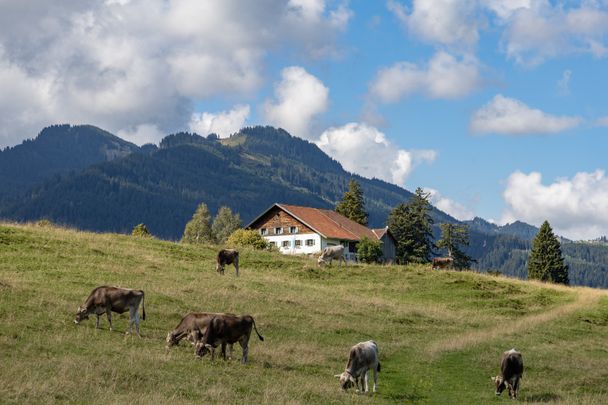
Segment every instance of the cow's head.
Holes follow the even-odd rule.
[[[169,332],[166,338],[166,347],[169,348],[177,344],[177,340],[175,335],[171,332]]]
[[[210,353],[214,348],[212,345],[205,343],[198,341],[195,346],[196,348],[196,357],[201,358],[208,353]]]
[[[351,374],[346,371],[340,374],[334,375],[334,377],[339,378],[340,386],[342,391],[345,391],[355,385],[355,380]]]
[[[224,273],[224,266],[218,262],[217,264],[216,262],[216,271],[222,274]]]
[[[496,389],[495,393],[497,396],[501,395],[507,386],[506,382],[502,376],[497,376],[495,377],[491,377],[492,381],[495,383]]]
[[[78,324],[83,320],[85,320],[89,318],[89,315],[87,310],[85,309],[87,308],[79,307],[78,308],[77,313],[74,321],[77,325]]]
[[[326,263],[325,259],[322,256],[318,258],[318,266],[322,267],[322,265]]]

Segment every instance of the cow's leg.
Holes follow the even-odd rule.
[[[238,257],[237,257],[234,262],[234,264],[236,271],[236,275],[238,278],[239,274],[239,268]]]
[[[241,361],[242,364],[245,364],[247,362],[248,358],[248,337],[244,336],[239,342],[242,348],[243,353]]]
[[[369,381],[368,383],[369,370],[366,370],[363,375],[363,383],[364,387],[363,388],[363,392],[366,393],[369,391]]]
[[[100,314],[97,314],[96,312],[96,329],[99,329],[100,325]]]
[[[110,308],[106,308],[106,313],[109,324],[109,330],[111,331],[113,330],[112,319],[111,310]]]
[[[221,350],[222,356],[225,362],[226,358],[226,343],[222,343],[221,346]]]
[[[232,360],[233,350],[233,344],[229,344],[228,349],[229,347],[229,352],[228,359],[231,360]]]
[[[141,339],[140,328],[140,317],[137,308],[135,308],[135,320],[136,332],[139,338],[140,337]]]
[[[376,365],[373,371],[374,373],[374,381],[373,392],[375,393],[377,388],[378,378],[378,370],[377,372],[378,366]]]

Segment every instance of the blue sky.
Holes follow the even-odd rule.
[[[575,1],[521,0],[389,0],[385,1],[341,0],[207,0],[113,0],[85,2],[70,0],[52,5],[43,0],[13,1],[0,3],[0,147],[11,146],[36,135],[44,125],[67,122],[96,124],[136,143],[157,142],[166,134],[181,130],[229,135],[245,125],[268,124],[283,127],[294,135],[310,140],[341,162],[346,169],[370,177],[374,176],[413,190],[419,186],[431,191],[433,204],[460,219],[482,216],[501,224],[519,219],[537,225],[546,219],[565,237],[585,239],[608,234],[608,180],[605,175],[608,120],[607,40],[608,28],[608,2],[604,0]]]

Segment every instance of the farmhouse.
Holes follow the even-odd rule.
[[[317,253],[326,247],[341,244],[345,247],[346,260],[356,260],[356,245],[364,237],[382,242],[384,257],[384,261],[395,261],[395,240],[387,228],[377,229],[371,229],[357,223],[331,210],[275,203],[247,226],[248,229],[256,229],[272,245],[278,247],[280,252],[284,254],[300,254]]]

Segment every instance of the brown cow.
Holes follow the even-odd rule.
[[[166,339],[166,347],[168,348],[178,344],[184,337],[194,345],[201,339],[207,328],[211,320],[214,316],[223,315],[228,315],[237,316],[233,314],[226,314],[202,312],[192,312],[183,317],[180,322],[173,331],[169,332]],[[230,354],[232,351],[232,345],[230,345]]]
[[[92,291],[82,307],[79,307],[74,321],[77,325],[83,320],[88,318],[90,314],[96,314],[96,328],[99,328],[99,324],[100,316],[105,312],[107,316],[110,328],[112,331],[112,317],[111,312],[115,312],[121,314],[128,310],[130,315],[129,324],[129,329],[126,333],[132,333],[132,327],[135,323],[137,335],[141,337],[139,325],[140,321],[138,311],[141,302],[142,308],[142,319],[145,320],[144,291],[108,286],[101,286],[96,288]]]
[[[453,267],[454,258],[450,257],[446,257],[444,258],[433,258],[432,261],[432,268],[433,270],[438,269],[448,269]]]
[[[236,271],[236,276],[239,277],[239,252],[234,249],[223,249],[218,252],[216,263],[216,271],[223,275],[224,275],[224,266],[227,264],[234,264]]]
[[[501,395],[505,388],[508,388],[509,392],[509,397],[512,399],[517,399],[520,379],[521,379],[524,371],[523,360],[521,353],[512,348],[511,350],[504,352],[501,361],[501,375],[492,378],[496,386],[495,395]]]
[[[221,345],[222,354],[224,359],[226,359],[226,344],[232,344],[237,342],[241,345],[243,352],[241,363],[246,363],[248,356],[248,344],[253,326],[260,340],[264,340],[257,330],[254,319],[249,315],[239,316],[229,315],[216,315],[210,322],[202,338],[197,344],[196,355],[201,359],[207,352],[211,351],[212,361],[215,356],[215,348],[219,345]]]

